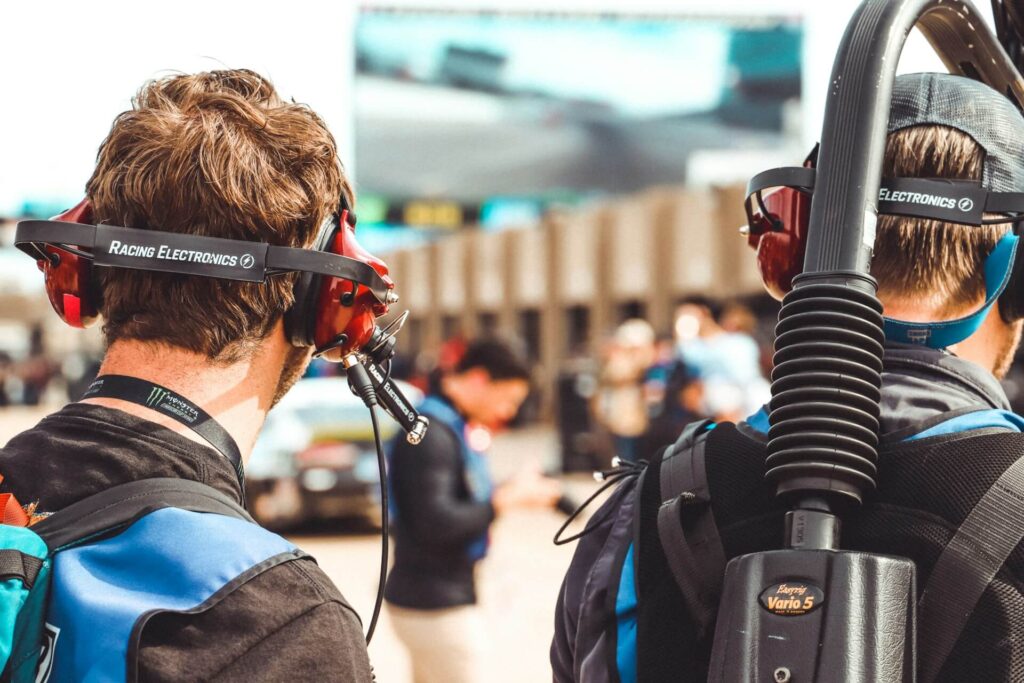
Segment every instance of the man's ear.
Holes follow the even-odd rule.
[[[463,372],[462,375],[468,382],[474,386],[482,387],[487,385],[491,379],[490,375],[487,370],[481,367],[473,367]]]

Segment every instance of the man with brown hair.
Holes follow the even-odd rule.
[[[886,317],[909,321],[935,321],[956,319],[975,312],[986,299],[984,262],[1002,236],[1011,230],[1009,223],[971,226],[903,216],[880,215],[871,273],[878,283],[878,297],[884,303]],[[994,156],[986,159],[986,150],[965,131],[946,125],[916,125],[898,129],[888,137],[884,161],[885,177],[941,178],[980,181],[991,190],[1018,191],[1015,179],[1001,179],[997,167],[1005,162]],[[998,307],[991,307],[978,331],[948,349],[957,357],[972,361],[999,379],[1006,375],[1020,340],[1022,321],[1007,323],[999,314]],[[991,169],[985,178],[986,163]]]
[[[267,79],[244,69],[166,77],[143,85],[129,110],[119,115],[99,151],[96,168],[86,187],[95,223],[310,248],[320,228],[352,196],[333,138],[320,118],[307,107],[282,100]],[[96,268],[95,282],[108,348],[99,374],[141,379],[185,397],[223,427],[245,461],[268,412],[302,374],[313,350],[296,346],[285,336],[283,318],[292,305],[294,273],[252,283],[115,268]],[[370,680],[372,676],[359,617],[315,562],[299,559],[241,575],[194,610],[153,612],[136,627],[126,666],[142,680]],[[144,403],[99,396],[74,402],[13,439],[0,452],[1,489],[31,504],[36,513],[53,513],[94,494],[136,479],[173,478],[202,482],[237,503],[245,503],[240,472],[193,430]],[[76,648],[70,634],[56,639],[57,649]]]
[[[507,481],[493,485],[484,448],[472,431],[499,429],[513,419],[529,393],[530,365],[507,341],[484,338],[469,342],[454,366],[437,377],[437,386],[418,408],[432,422],[421,444],[413,446],[404,440],[395,441],[388,457],[394,515],[392,529],[396,557],[384,592],[395,633],[409,651],[414,683],[476,683],[487,678],[488,634],[477,602],[476,569],[489,550],[489,529],[497,517],[516,508],[539,509],[555,507],[561,495],[561,485],[528,466]]]
[[[880,396],[878,488],[855,515],[843,516],[843,548],[911,558],[917,565],[920,594],[947,544],[998,477],[1021,456],[1011,448],[986,448],[985,437],[1024,431],[1024,420],[1012,412],[999,380],[1009,368],[1021,336],[1021,321],[993,301],[1011,271],[985,267],[991,261],[999,266],[1009,222],[978,226],[897,215],[880,215],[871,270],[887,320]],[[713,608],[699,615],[688,609],[683,591],[717,603],[725,562],[738,556],[781,547],[784,510],[764,476],[769,412],[765,408],[740,423],[694,424],[644,473],[648,486],[627,475],[578,546],[558,599],[551,655],[555,681],[706,681],[715,629]],[[913,74],[898,77],[894,84],[882,178],[969,179],[991,193],[1024,193],[1024,118],[1008,99],[977,81],[945,74]],[[1024,581],[1024,558],[1019,547],[997,571],[959,632],[954,632],[947,652],[935,655],[935,642],[919,641],[918,665],[941,681],[1019,680],[1024,667]],[[660,504],[684,499],[684,491],[691,497],[678,522],[687,540],[671,548],[661,542]],[[680,470],[665,467],[670,460],[704,473],[691,475],[691,488],[671,489]],[[969,438],[979,458],[965,462],[963,450],[946,447]],[[691,549],[692,571],[682,571],[678,545]]]

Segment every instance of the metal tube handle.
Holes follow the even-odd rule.
[[[878,195],[892,89],[900,53],[910,31],[916,24],[951,72],[975,78],[1004,93],[1020,105],[1024,102],[1024,82],[995,37],[972,4],[966,0],[866,0],[857,10],[844,35],[835,60],[827,99],[818,160],[816,186],[810,209],[810,224],[804,268],[804,283],[814,273],[868,274],[873,244]],[[875,291],[873,282],[854,277],[846,283]]]

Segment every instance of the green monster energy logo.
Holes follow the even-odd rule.
[[[146,406],[153,407],[159,404],[165,397],[169,395],[170,391],[157,387],[152,387],[150,394],[146,401]]]

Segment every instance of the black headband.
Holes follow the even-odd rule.
[[[288,272],[301,271],[353,281],[368,287],[379,301],[386,302],[389,286],[371,265],[358,260],[327,252],[228,239],[104,225],[93,225],[47,220],[28,220],[17,223],[14,246],[38,260],[52,258],[38,245],[47,244],[91,259],[94,265],[200,276],[251,282],[264,282],[267,277]]]
[[[989,192],[977,181],[913,178],[882,178],[878,199],[878,212],[884,214],[908,216],[976,226],[986,224],[984,213],[1024,214],[1024,193]],[[812,192],[815,182],[815,169],[804,167],[785,167],[765,171],[754,176],[747,185],[747,197],[772,187],[790,187]]]

